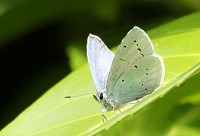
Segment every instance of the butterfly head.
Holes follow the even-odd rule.
[[[100,94],[94,95],[93,96],[95,99],[96,100],[99,102],[103,101],[105,97],[105,93],[103,92],[104,93],[101,92]]]
[[[93,95],[96,101],[98,101],[100,104],[101,102],[101,104],[103,107],[103,111],[109,111],[113,110],[113,108],[112,104],[111,104],[106,96],[107,95],[103,92],[100,93],[96,95]]]

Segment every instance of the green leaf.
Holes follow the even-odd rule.
[[[189,31],[195,30],[199,28],[200,28],[200,12],[195,12],[197,13],[194,13],[190,15],[182,17],[174,21],[169,23],[156,28],[150,31],[149,34],[152,37],[150,38],[164,37],[170,35],[181,33],[183,33]]]
[[[69,57],[70,68],[73,70],[80,68],[80,66],[84,65],[87,61],[85,51],[84,53],[82,47],[81,49],[79,48],[84,46],[86,45],[81,46],[77,46],[80,44],[72,43],[74,44],[71,44],[67,47],[66,52],[66,53]]]
[[[76,97],[71,99],[63,99],[67,95],[75,96],[89,93],[94,94],[96,93],[90,73],[88,65],[85,65],[81,68],[75,71],[53,87],[46,93],[22,113],[13,121],[1,131],[0,135],[4,136],[21,135],[19,136],[28,135],[34,136],[45,135],[81,135],[91,135],[110,128],[114,125],[119,124],[118,121],[125,122],[129,122],[134,118],[140,123],[140,118],[143,118],[141,112],[152,107],[151,103],[157,105],[155,109],[157,109],[154,113],[161,111],[161,108],[166,106],[166,103],[162,105],[163,102],[158,102],[165,99],[165,101],[175,105],[176,100],[171,102],[171,97],[167,97],[168,93],[177,93],[180,88],[185,88],[184,84],[188,79],[196,74],[198,77],[200,70],[200,41],[199,37],[200,33],[200,28],[196,28],[192,31],[187,29],[183,32],[159,37],[152,39],[157,53],[163,56],[166,68],[166,73],[163,85],[163,87],[154,93],[146,97],[140,102],[132,106],[125,106],[122,110],[116,117],[113,111],[105,114],[109,121],[102,123],[101,112],[101,106],[94,100],[92,95],[84,95],[80,97]],[[179,108],[184,107],[184,103],[191,101],[185,97],[180,101],[181,107],[174,107],[175,111],[179,111]],[[145,128],[141,128],[137,127],[137,134],[144,133]],[[192,114],[194,110],[198,108],[198,104],[191,107],[191,114]],[[187,127],[183,125],[178,127],[175,132],[179,132],[182,127]],[[200,18],[194,20],[190,20],[191,22],[196,21],[200,22]],[[170,112],[170,108],[166,108],[166,112]],[[160,116],[159,119],[167,119],[167,118]],[[153,123],[152,129],[155,126],[153,130],[157,127]],[[157,120],[157,122],[162,124],[161,120]],[[173,22],[178,25],[182,23]],[[172,23],[167,27],[171,27]],[[175,24],[173,29],[176,29]],[[190,114],[189,110],[187,114]],[[159,131],[158,134],[162,132]]]

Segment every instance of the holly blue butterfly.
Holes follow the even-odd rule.
[[[88,36],[87,43],[87,56],[92,76],[97,93],[94,97],[97,101],[101,103],[103,107],[102,112],[102,116],[105,120],[104,112],[118,109],[127,103],[136,102],[145,96],[151,93],[159,88],[164,77],[164,63],[162,57],[154,53],[154,47],[150,39],[146,33],[141,29],[136,26],[130,30],[124,38],[119,46],[115,55],[110,51],[99,37],[91,34]]]

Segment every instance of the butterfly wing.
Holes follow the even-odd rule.
[[[87,42],[87,56],[91,72],[96,89],[98,94],[99,94],[103,91],[105,91],[106,86],[107,82],[108,74],[110,70],[111,66],[114,56],[114,54],[110,52],[110,51],[103,42],[100,38],[94,35],[90,34],[88,37]]]
[[[138,27],[134,27],[126,36],[122,41],[116,53],[116,55],[113,61],[109,75],[107,84],[106,95],[111,99],[118,103],[122,104],[136,100],[150,93],[156,89],[160,84],[164,74],[164,64],[162,58],[155,54],[154,53],[154,49],[152,44],[147,34],[143,30]]]
[[[136,62],[133,67],[131,67],[125,71],[122,75],[117,81],[113,89],[114,92],[108,97],[110,97],[118,103],[122,104],[122,105],[128,102],[134,101],[139,99],[146,95],[150,94],[151,93],[157,88],[159,87],[162,79],[162,74],[163,74],[161,58],[156,56],[150,55],[149,55]]]

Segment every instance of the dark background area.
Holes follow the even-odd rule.
[[[0,92],[0,108],[0,127],[1,129],[10,122],[18,115],[56,83],[69,74],[72,70],[69,63],[69,57],[66,53],[67,48],[72,42],[80,43],[79,49],[85,53],[86,40],[89,33],[98,34],[108,46],[110,45],[114,46],[120,43],[120,41],[129,30],[135,25],[139,26],[145,30],[161,25],[177,18],[191,13],[196,11],[200,8],[191,3],[181,3],[177,0],[173,1],[156,0],[148,1],[143,0],[141,1],[109,1],[103,0],[94,2],[90,0],[82,1],[74,1],[74,2],[63,0],[54,1],[50,0],[30,0],[26,1],[18,0],[14,1],[0,1]],[[3,8],[4,4],[8,7]]]

